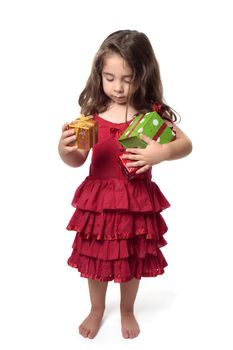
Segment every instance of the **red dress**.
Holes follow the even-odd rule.
[[[163,236],[167,230],[167,226],[160,213],[164,209],[170,207],[168,202],[158,187],[151,179],[151,169],[129,181],[123,173],[118,162],[118,157],[124,150],[117,140],[128,126],[128,123],[114,123],[106,120],[95,114],[94,118],[98,123],[98,142],[93,148],[89,175],[76,190],[72,203],[76,209],[67,227],[68,230],[73,230],[77,232],[74,240],[72,253],[68,261],[69,265],[78,269],[83,277],[104,281],[126,282],[134,278],[140,279],[142,277],[156,276],[162,274],[167,263],[160,249],[166,242]]]

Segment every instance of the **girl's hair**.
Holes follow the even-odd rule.
[[[127,63],[132,70],[133,74],[132,85],[133,83],[133,91],[129,103],[140,113],[144,113],[152,110],[152,104],[159,104],[163,106],[163,115],[173,121],[177,121],[176,113],[164,102],[163,95],[163,89],[160,74],[159,65],[148,37],[143,33],[133,30],[120,30],[111,34],[104,40],[95,56],[92,67],[91,73],[87,81],[86,86],[79,96],[79,103],[81,107],[81,113],[86,115],[95,113],[96,112],[100,113],[105,112],[111,102],[110,98],[105,95],[102,85],[102,72],[106,55],[114,53],[119,54]]]

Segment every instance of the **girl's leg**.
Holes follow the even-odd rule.
[[[139,285],[139,280],[134,278],[131,281],[123,283],[120,284],[121,296],[121,300],[120,307],[121,311],[122,333],[123,337],[126,338],[133,338],[137,337],[140,331],[139,327],[134,315],[134,304],[136,297]]]
[[[79,332],[83,337],[87,338],[87,337],[91,339],[94,338],[98,331],[103,317],[105,306],[105,300],[108,282],[100,282],[92,279],[88,279],[89,290],[90,296],[91,306],[91,310],[89,314],[79,327]]]

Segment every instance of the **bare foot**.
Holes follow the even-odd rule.
[[[123,312],[122,310],[121,314],[122,330],[122,334],[124,338],[129,338],[131,339],[137,337],[140,331],[139,326],[136,320],[133,312]]]
[[[93,339],[96,335],[97,334],[100,327],[101,321],[103,317],[103,311],[91,311],[89,315],[87,317],[82,323],[79,327],[79,332],[82,336],[86,338]]]

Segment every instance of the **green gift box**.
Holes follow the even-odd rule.
[[[140,138],[140,134],[143,134],[156,141],[162,144],[168,143],[175,138],[175,133],[165,122],[156,111],[148,112],[148,113],[135,116],[133,120],[128,127],[124,132],[119,139],[120,144],[126,148],[136,148],[134,147],[145,148],[148,144]]]

